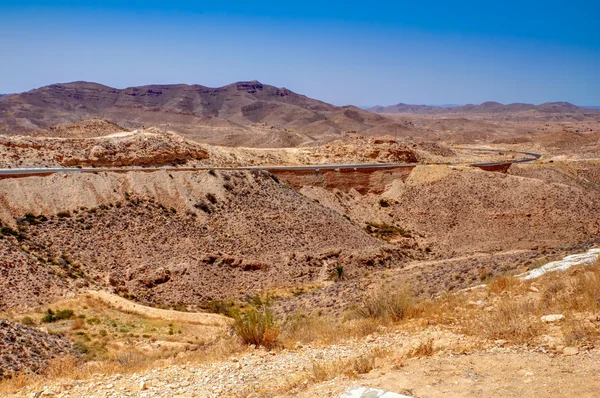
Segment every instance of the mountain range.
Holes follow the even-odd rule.
[[[223,87],[213,88],[197,85],[152,85],[118,89],[95,83],[79,82],[50,85],[19,94],[5,96],[0,103],[0,133],[9,134],[52,135],[52,128],[58,125],[76,123],[86,119],[98,117],[131,129],[141,127],[156,126],[175,131],[197,141],[208,141],[215,144],[272,147],[305,145],[337,139],[351,132],[356,132],[365,135],[395,132],[408,134],[414,129],[408,124],[366,111],[354,106],[336,106],[295,93],[287,89],[266,85],[256,81],[234,83]]]
[[[493,101],[489,101],[478,105],[470,104],[459,106],[444,106],[418,105],[399,103],[394,105],[384,106],[379,105],[365,109],[371,112],[378,113],[400,113],[423,114],[454,113],[514,113],[532,111],[536,111],[542,113],[579,113],[583,114],[590,113],[590,108],[579,107],[567,102],[549,102],[538,105],[523,103],[517,103],[503,104]]]

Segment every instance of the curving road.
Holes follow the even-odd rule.
[[[393,168],[423,166],[431,164],[399,163],[380,163],[366,164],[341,164],[319,165],[277,166],[270,166],[266,165],[260,166],[220,167],[205,166],[191,167],[109,167],[97,168],[93,167],[81,168],[26,168],[0,169],[0,177],[22,176],[45,175],[57,173],[104,172],[153,171],[184,171],[207,170],[211,169],[218,170],[300,170],[313,170],[318,171],[322,169],[350,169],[373,168]],[[523,163],[532,162],[540,158],[541,154],[529,152],[506,150],[500,150],[485,148],[455,148],[483,152],[492,152],[513,153],[527,156],[528,157],[501,162],[493,162],[473,163],[468,165],[476,167],[484,167],[506,165],[517,163]]]

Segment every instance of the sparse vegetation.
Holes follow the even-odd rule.
[[[415,308],[414,299],[410,291],[406,288],[402,288],[401,290],[394,292],[385,287],[380,287],[365,297],[362,302],[355,306],[353,312],[360,317],[392,321],[396,322],[410,317],[415,314]]]
[[[435,352],[433,339],[429,339],[420,342],[417,346],[410,349],[405,355],[406,358],[415,358],[421,357],[432,356]]]
[[[193,205],[197,208],[208,214],[212,214],[212,210],[209,204],[208,204],[203,200],[201,199]]]
[[[208,193],[204,196],[206,196],[206,198],[210,203],[215,204],[217,203],[217,198],[212,193]]]
[[[312,377],[315,382],[321,382],[330,380],[341,375],[345,375],[350,378],[355,379],[358,375],[368,373],[375,368],[377,359],[386,357],[389,353],[388,351],[376,350],[370,351],[370,353],[352,358],[341,360],[327,361],[329,360],[313,361],[312,366]]]
[[[24,235],[20,232],[22,231],[16,230],[8,226],[4,225],[0,223],[0,238],[3,236],[9,237],[10,236],[14,237],[17,241],[21,242],[21,241],[25,240],[25,235]]]
[[[337,280],[340,281],[344,278],[344,269],[343,265],[338,264],[336,267],[336,270]]]
[[[380,239],[385,240],[390,240],[398,236],[411,237],[410,232],[400,228],[383,223],[368,222],[365,228],[366,232]]]

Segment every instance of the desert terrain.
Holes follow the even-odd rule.
[[[158,85],[118,89],[87,82],[57,84],[0,98],[0,344],[0,396],[141,396],[338,397],[355,384],[417,397],[462,396],[595,396],[600,384],[596,366],[600,344],[600,112],[559,102],[537,105],[488,103],[451,108],[399,105],[367,109],[334,106],[287,90],[253,81],[212,88],[196,85]],[[539,269],[559,269],[532,279],[526,276]]]

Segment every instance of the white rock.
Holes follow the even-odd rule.
[[[548,323],[557,322],[562,320],[565,318],[563,314],[550,314],[552,315],[547,315],[543,316],[540,318],[542,322]]]
[[[563,350],[563,355],[568,356],[578,355],[579,351],[578,347],[565,347]]]

